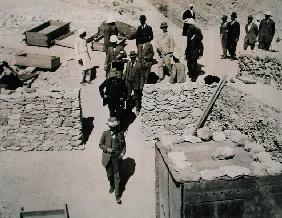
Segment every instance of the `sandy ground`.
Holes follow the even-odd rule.
[[[98,87],[104,79],[103,65],[105,54],[91,52],[93,65],[99,66],[96,78],[91,85],[82,86],[82,103],[83,117],[94,117],[94,128],[86,145],[86,151],[68,152],[32,152],[28,153],[16,152],[0,152],[0,210],[6,207],[7,211],[13,210],[11,217],[16,217],[16,213],[22,205],[27,210],[37,210],[63,207],[68,202],[70,217],[89,218],[123,217],[150,218],[155,216],[155,195],[154,148],[152,143],[145,142],[141,127],[141,122],[139,116],[129,128],[126,136],[127,146],[126,162],[130,175],[126,188],[122,197],[123,205],[116,205],[114,195],[108,194],[108,184],[104,169],[101,164],[101,151],[98,147],[100,136],[106,127],[105,123],[108,117],[108,111],[106,107],[102,107],[102,101],[99,95]],[[84,27],[90,32],[95,33],[99,24],[111,13],[115,13],[118,19],[134,25],[138,24],[138,17],[142,12],[148,16],[148,24],[152,25],[156,36],[160,31],[159,26],[162,21],[168,21],[158,11],[145,1],[136,0],[134,6],[134,13],[119,15],[115,12],[110,11],[108,7],[110,1],[92,1],[51,0],[47,1],[41,0],[26,0],[24,4],[16,0],[0,0],[0,8],[5,13],[5,25],[0,26],[0,54],[2,58],[12,62],[14,53],[19,50],[57,55],[62,58],[63,66],[55,72],[45,76],[49,77],[51,81],[56,78],[59,85],[63,84],[70,88],[78,86],[80,76],[77,72],[77,67],[73,61],[68,61],[73,55],[71,49],[55,46],[49,49],[33,47],[27,47],[22,41],[22,31],[32,24],[37,24],[47,19],[61,19],[72,22],[72,28]],[[218,36],[218,28],[211,27],[203,30],[204,37],[205,53],[200,61],[206,74],[212,74],[220,76],[227,74],[231,77],[235,75],[238,69],[237,61],[220,60],[221,48]],[[181,28],[169,21],[169,31],[174,33],[177,49],[183,53],[186,45],[185,40],[181,35]],[[134,42],[128,42],[127,52],[135,48]],[[242,49],[242,40],[237,48]],[[157,71],[156,64],[152,70]],[[15,22],[8,24],[15,18]]]

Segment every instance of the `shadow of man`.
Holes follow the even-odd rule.
[[[120,118],[120,127],[122,131],[126,132],[130,125],[133,123],[136,118],[136,116],[134,112],[127,110],[122,110]]]
[[[125,190],[126,185],[128,182],[131,176],[133,176],[135,172],[136,165],[135,160],[129,157],[127,157],[127,158],[123,160],[120,169],[120,175],[121,179],[120,186],[120,190],[121,196]]]
[[[82,123],[83,139],[83,143],[86,144],[89,138],[89,137],[91,134],[94,127],[93,120],[94,122],[94,117],[85,117],[83,118],[82,119]]]

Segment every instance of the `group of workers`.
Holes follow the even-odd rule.
[[[118,42],[119,31],[117,27],[115,19],[109,19],[104,30],[104,46],[106,53],[106,58],[104,67],[106,78],[104,82],[99,86],[99,91],[103,101],[103,105],[108,105],[110,116],[107,123],[110,129],[104,132],[101,138],[99,145],[103,152],[102,161],[103,165],[106,169],[108,179],[110,183],[110,193],[115,193],[117,203],[121,204],[120,175],[120,167],[122,158],[126,150],[126,146],[124,132],[120,129],[121,111],[125,108],[130,110],[135,106],[137,116],[141,108],[142,93],[144,85],[149,82],[152,65],[157,62],[154,58],[155,52],[152,42],[154,36],[152,27],[147,24],[145,15],[141,15],[139,19],[140,23],[136,31],[136,51],[130,51],[129,55],[130,60],[126,59],[127,55],[123,43]],[[160,26],[162,33],[156,40],[156,51],[158,55],[158,82],[162,81],[167,74],[170,78],[169,83],[180,83],[186,81],[186,67],[181,61],[181,55],[175,51],[175,41],[173,35],[168,32],[168,23],[162,22]],[[195,12],[193,11],[194,5],[190,4],[188,10],[183,13],[183,29],[182,34],[187,40],[185,52],[185,58],[187,62],[188,75],[192,82],[196,81],[197,77],[197,61],[203,55],[204,47],[202,42],[203,35],[199,27],[195,26]],[[244,43],[244,50],[250,46],[253,50],[258,36],[259,48],[268,51],[275,31],[275,25],[268,11],[258,27],[253,21],[253,17],[249,15],[246,27],[246,35]],[[234,11],[231,15],[231,22],[225,14],[222,18],[222,23],[220,29],[220,35],[223,52],[222,58],[227,58],[227,50],[231,59],[236,59],[236,49],[240,34],[240,25],[237,19],[237,15]],[[80,36],[75,47],[79,62],[83,67],[82,83],[84,83],[87,73],[90,69],[89,65],[90,61],[90,56],[86,45],[85,36],[86,32],[84,30],[79,32]]]
[[[268,51],[269,51],[275,32],[275,22],[271,18],[271,14],[269,11],[264,13],[265,17],[264,19],[260,21],[258,20],[259,23],[257,25],[254,21],[254,17],[250,14],[247,19],[247,23],[245,26],[245,31],[246,35],[245,35],[243,47],[245,51],[250,45],[252,51],[255,47],[255,46],[258,41],[258,49],[262,49]],[[231,20],[229,23],[227,15],[222,15],[222,22],[220,28],[220,36],[222,47],[222,59],[228,59],[227,50],[231,60],[237,60],[236,53],[237,43],[239,39],[240,33],[240,25],[237,19],[237,12],[232,12],[231,16]]]

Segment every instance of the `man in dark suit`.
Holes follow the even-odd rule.
[[[116,69],[112,68],[111,73],[111,77],[107,79],[99,86],[99,90],[100,94],[103,99],[103,106],[108,105],[110,116],[115,116],[119,117],[121,113],[123,103],[126,98],[127,94],[127,90],[125,84],[123,80],[124,79],[118,78],[118,73]]]
[[[220,28],[220,35],[222,47],[223,55],[222,54],[222,59],[226,59],[227,57],[227,37],[228,29],[227,31],[228,24],[227,19],[228,19],[227,15],[223,15],[221,19],[222,19],[222,22]]]
[[[99,147],[103,150],[102,157],[102,163],[106,170],[108,179],[110,183],[110,188],[109,192],[112,193],[115,191],[116,200],[118,204],[121,204],[120,181],[121,180],[120,175],[120,167],[122,158],[125,154],[126,150],[126,145],[125,141],[124,132],[120,130],[118,120],[114,117],[110,117],[107,123],[111,130],[104,131],[100,140]]]
[[[189,73],[189,77],[190,77],[192,82],[195,82],[197,78],[197,61],[199,57],[203,55],[203,46],[202,42],[203,36],[201,30],[197,27],[195,25],[194,19],[190,18],[188,22],[189,26],[187,34],[187,45],[185,53],[187,61],[187,65]]]
[[[142,95],[143,88],[145,83],[145,75],[144,71],[142,71],[140,63],[136,60],[136,58],[137,54],[133,50],[130,54],[131,61],[129,62],[128,62],[126,70],[124,76],[125,84],[126,82],[128,92],[127,93],[127,102],[129,103],[131,96],[132,90],[134,91],[134,95],[136,111],[136,115],[138,115],[140,111],[141,107]]]
[[[193,4],[190,4],[188,10],[186,10],[183,14],[183,21],[184,23],[182,35],[185,36],[187,36],[187,32],[189,25],[190,24],[186,24],[188,23],[184,21],[186,21],[190,18],[193,18],[195,21],[195,14],[193,10],[194,6]]]
[[[227,37],[227,41],[228,51],[230,55],[231,60],[236,60],[236,53],[237,43],[239,39],[240,33],[240,25],[238,21],[236,20],[237,16],[237,14],[236,12],[232,12],[231,16],[231,20],[228,24],[228,25],[227,31],[228,29]]]
[[[244,39],[244,50],[248,50],[247,49],[249,45],[252,51],[253,50],[257,41],[258,31],[259,33],[257,25],[254,23],[253,22],[253,17],[254,16],[250,15],[248,17],[248,22],[245,27],[246,35]]]
[[[275,33],[275,22],[269,17],[271,17],[271,13],[270,12],[266,12],[265,15],[265,19],[262,20],[259,26],[259,34],[258,39],[259,43],[258,48],[261,49],[269,51],[270,46]]]
[[[144,44],[152,41],[154,37],[152,29],[152,27],[147,24],[146,21],[147,19],[145,15],[141,15],[139,19],[141,24],[142,25],[138,26],[136,33],[136,43],[138,51],[138,55],[140,52],[140,47]]]
[[[111,45],[108,47],[108,51],[106,55],[106,57],[104,69],[106,72],[106,78],[108,78],[111,71],[112,66],[113,62],[116,62],[121,59],[126,57],[127,56],[123,46],[117,44],[117,40],[118,40],[116,35],[112,35],[110,38]],[[120,78],[120,75],[119,76]]]

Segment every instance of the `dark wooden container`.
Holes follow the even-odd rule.
[[[282,175],[258,177],[243,177],[233,180],[223,180],[205,181],[201,180],[197,182],[186,182],[181,180],[168,159],[166,150],[157,142],[156,147],[156,217],[159,218],[254,218],[282,218]]]
[[[45,47],[49,47],[53,44],[55,39],[66,34],[70,31],[70,23],[63,22],[50,20],[50,21],[44,23],[32,29],[25,32],[26,40],[27,45],[40,46]]]

